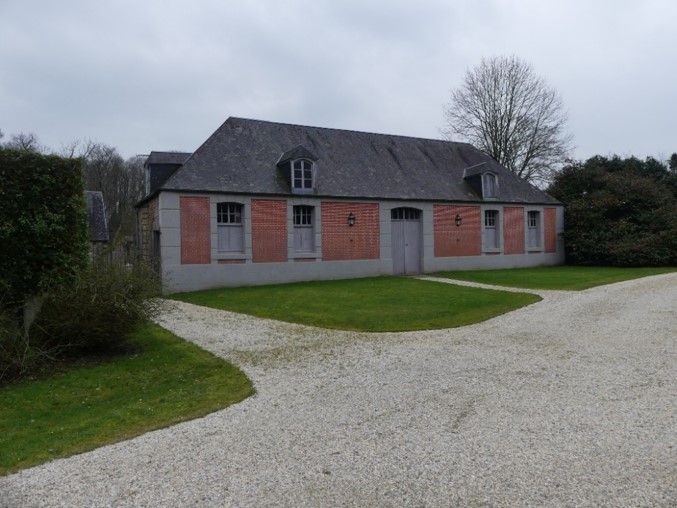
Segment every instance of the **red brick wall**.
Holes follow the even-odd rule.
[[[180,197],[180,226],[181,248],[181,264],[210,264],[211,241],[210,234],[210,203],[208,197],[185,197]]]
[[[557,249],[556,215],[556,208],[544,208],[544,223],[545,253],[555,253]]]
[[[337,260],[380,259],[380,241],[379,204],[322,202],[321,206],[322,226],[322,259],[328,261]],[[348,217],[351,212],[356,216],[355,226],[348,226]]]
[[[251,200],[252,222],[252,262],[256,263],[273,262],[287,262],[287,204],[285,200]]]
[[[504,207],[504,224],[503,228],[504,234],[504,254],[525,254],[524,207]]]
[[[470,206],[434,205],[433,210],[434,236],[434,257],[466,256],[481,255],[481,216],[479,207]],[[458,213],[462,218],[461,226],[455,226],[455,218]]]

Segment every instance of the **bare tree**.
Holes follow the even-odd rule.
[[[523,179],[539,184],[549,181],[553,171],[560,167],[571,150],[572,135],[564,132],[567,117],[562,101],[557,92],[536,75],[530,65],[514,56],[483,59],[478,67],[467,71],[462,86],[452,92],[450,101],[445,107],[445,118],[448,124],[442,131],[450,139],[457,137],[472,144],[489,155]]]
[[[84,142],[77,141],[63,147],[61,151],[62,155],[68,157],[78,157],[84,160],[85,181],[87,190],[102,191],[106,212],[106,216],[112,244],[116,246],[123,242],[133,235],[135,228],[135,218],[134,205],[143,197],[143,158],[135,157],[125,160],[114,147],[89,140]]]
[[[9,141],[4,144],[5,148],[28,152],[43,153],[47,151],[46,147],[40,144],[38,137],[33,133],[27,134],[23,133],[12,135]]]

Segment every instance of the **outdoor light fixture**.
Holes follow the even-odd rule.
[[[461,218],[460,214],[457,214],[455,218],[455,224],[457,227],[461,226],[462,220],[462,216]]]
[[[348,217],[348,225],[350,226],[354,226],[356,219],[356,218],[353,212],[351,212]]]

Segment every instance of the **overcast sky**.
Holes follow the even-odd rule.
[[[672,0],[375,0],[0,0],[0,128],[6,135],[34,132],[44,144],[56,150],[73,140],[91,139],[117,147],[124,157],[156,150],[194,151],[229,116],[438,139],[451,89],[460,85],[465,72],[486,57],[514,54],[532,65],[537,74],[560,93],[567,111],[577,159],[610,154],[669,157],[677,148],[677,3]]]

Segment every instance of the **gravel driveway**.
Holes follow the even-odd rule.
[[[143,435],[138,438],[0,478],[0,505],[13,507],[54,506],[64,507],[302,506],[677,506],[677,272],[578,292],[542,292],[544,301],[479,324],[450,330],[379,334],[327,331],[181,304],[161,317],[163,326],[242,366],[255,383],[258,395],[207,417]]]

